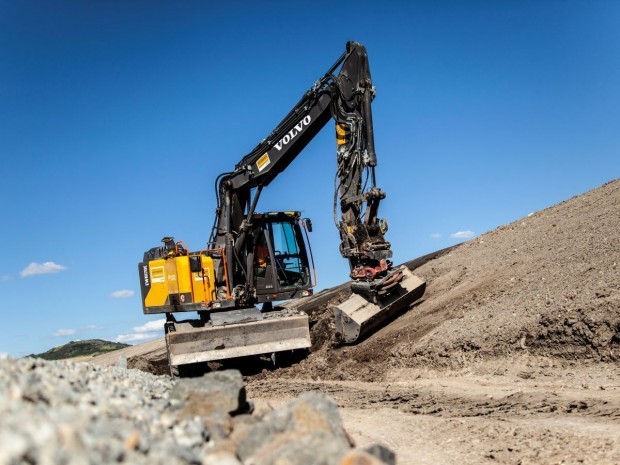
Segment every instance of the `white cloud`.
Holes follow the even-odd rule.
[[[66,328],[61,328],[52,334],[53,337],[66,337],[71,336],[76,334],[76,329]]]
[[[103,327],[98,325],[93,324],[89,324],[84,327],[85,330],[98,330],[103,329]]]
[[[442,236],[442,234],[440,233],[432,233],[431,235],[430,233],[430,238],[435,239],[441,238]]]
[[[143,325],[139,326],[133,328],[133,331],[137,333],[143,333],[157,331],[162,330],[166,321],[165,317],[160,319],[154,320],[149,321]]]
[[[100,330],[104,327],[94,324],[90,324],[83,327],[77,328],[62,328],[51,334],[54,337],[66,337],[73,336],[79,333],[83,333],[89,331]],[[74,339],[77,341],[78,339]]]
[[[60,265],[53,262],[45,262],[41,264],[40,263],[32,262],[25,269],[20,272],[20,275],[22,278],[36,275],[56,273],[68,269],[64,266]]]
[[[132,333],[118,335],[115,339],[114,342],[130,343],[143,342],[157,338],[162,336],[163,327],[166,320],[165,318],[149,321],[143,325],[134,327]]]
[[[9,281],[13,279],[12,276],[6,275],[2,275],[4,276],[0,276],[0,282],[4,282]]]
[[[471,238],[475,236],[474,232],[470,230],[465,230],[467,231],[459,231],[450,235],[451,238],[462,239],[467,239]]]
[[[111,293],[111,297],[116,298],[129,298],[134,296],[135,292],[132,290],[118,290]]]
[[[160,334],[156,333],[132,333],[130,334],[122,334],[117,336],[114,340],[114,342],[128,343],[129,344],[139,342],[143,342],[154,339],[161,336]]]

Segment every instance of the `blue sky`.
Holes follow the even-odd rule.
[[[20,356],[74,340],[92,338],[136,340],[157,333],[157,318],[142,316],[136,267],[144,252],[169,234],[198,250],[205,245],[214,216],[214,177],[230,169],[262,139],[342,53],[347,39],[366,45],[377,96],[373,105],[379,184],[389,195],[382,205],[397,263],[482,233],[617,178],[620,166],[620,4],[614,1],[390,2],[186,2],[34,1],[0,1],[0,152],[2,213],[0,239],[4,249],[0,263],[0,310],[6,327],[0,340],[0,351]],[[345,281],[349,268],[338,252],[339,241],[331,213],[335,156],[334,130],[330,124],[262,195],[260,211],[298,209],[313,220],[312,242],[321,289]]]

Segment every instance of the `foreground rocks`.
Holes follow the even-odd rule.
[[[244,383],[239,372],[233,370],[211,373],[201,378],[177,380],[120,367],[103,367],[82,363],[3,358],[0,363],[0,464],[36,464],[147,463],[225,465],[378,465],[395,463],[393,453],[379,445],[365,450],[356,450],[344,429],[335,402],[324,394],[306,393],[282,408],[260,415],[252,414],[252,405],[246,399]]]

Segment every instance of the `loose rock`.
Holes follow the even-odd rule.
[[[234,370],[210,373],[201,378],[174,381],[166,376],[157,376],[119,366],[105,368],[84,363],[50,362],[39,359],[13,359],[4,357],[0,362],[0,465],[29,464],[65,464],[76,465],[118,463],[146,464],[261,465],[337,465],[351,448],[334,401],[323,395],[310,392],[281,409],[270,412],[263,417],[240,412],[249,411],[242,375]]]

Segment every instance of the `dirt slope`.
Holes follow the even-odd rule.
[[[598,361],[618,360],[620,353],[620,191],[620,181],[616,180],[596,189],[487,233],[419,266],[414,272],[428,281],[425,297],[399,318],[356,346],[336,348],[329,344],[329,324],[323,318],[331,307],[346,298],[346,292],[340,292],[316,310],[321,316],[313,327],[313,338],[319,343],[309,358],[297,366],[275,375],[306,376],[336,379],[382,380],[389,368],[444,367],[458,368],[478,359],[522,353]]]

